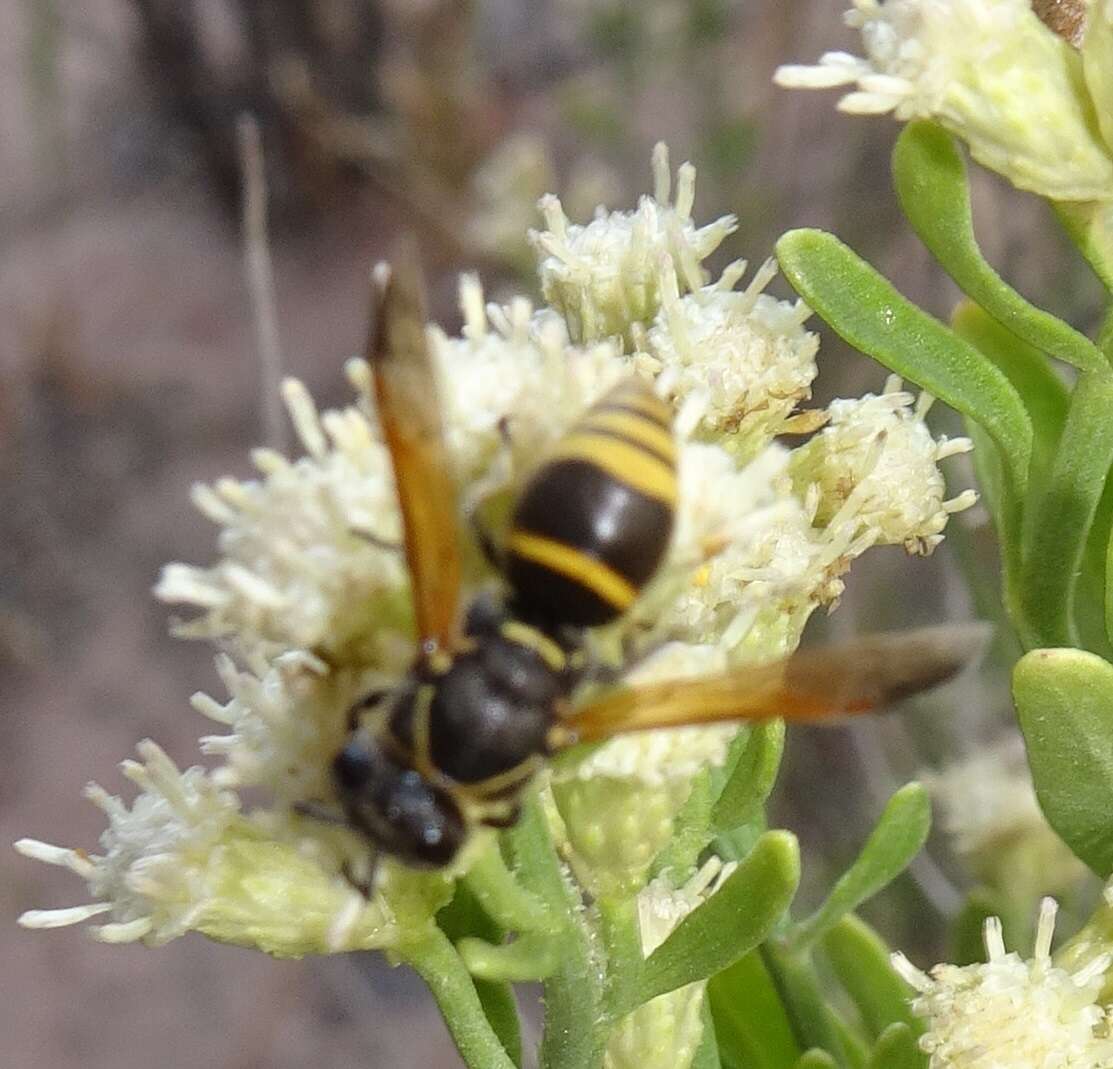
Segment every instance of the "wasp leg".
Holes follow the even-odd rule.
[[[373,897],[380,866],[380,856],[379,852],[373,852],[367,857],[366,864],[360,867],[365,871],[357,872],[353,861],[347,860],[341,865],[341,873],[346,881],[368,901]]]
[[[294,803],[293,810],[297,815],[308,817],[321,823],[339,826],[351,826],[348,818],[343,814],[320,802],[314,801],[303,801]]]
[[[359,725],[360,715],[365,711],[378,705],[395,692],[395,688],[385,687],[375,687],[353,704],[348,711],[347,720],[347,725],[349,732],[354,731]]]
[[[349,526],[349,533],[375,547],[388,552],[401,553],[405,550],[402,542],[398,540],[388,539],[367,530]]]
[[[504,830],[514,826],[519,821],[521,814],[521,804],[515,804],[502,815],[488,815],[482,818],[481,822],[484,826],[500,830]]]

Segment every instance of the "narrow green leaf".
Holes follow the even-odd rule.
[[[900,1022],[913,1026],[915,1021],[908,1004],[909,988],[890,965],[890,949],[871,927],[852,913],[846,915],[824,936],[823,949],[839,981],[858,1009],[865,1027],[872,1037],[878,1037],[891,1023]]]
[[[869,1053],[869,1048],[859,1031],[851,1026],[838,1011],[832,1008],[830,1014],[833,1028],[839,1036],[842,1044],[843,1060],[848,1069],[866,1069]]]
[[[986,312],[971,301],[961,301],[952,315],[952,328],[993,361],[1010,380],[1020,396],[1032,422],[1033,436],[1032,471],[1031,480],[1034,486],[1039,486],[1049,467],[1067,416],[1069,405],[1069,393],[1065,384],[1050,364],[1043,352],[1019,339],[990,317]]]
[[[868,1062],[868,1069],[927,1069],[929,1059],[919,1048],[916,1036],[906,1024],[894,1023],[880,1036]]]
[[[797,1040],[805,1049],[818,1048],[831,1052],[840,1065],[847,1066],[852,1059],[844,1044],[840,1028],[810,956],[789,951],[780,939],[772,939],[762,946],[763,958],[780,991]]]
[[[773,831],[762,836],[750,854],[724,882],[717,892],[685,917],[665,941],[647,959],[630,1009],[660,995],[695,981],[707,978],[732,964],[763,941],[790,904],[799,881],[799,851],[795,838],[785,831]]]
[[[752,1069],[787,1069],[801,1054],[779,993],[759,953],[754,951],[711,979],[708,986],[708,1001],[715,1023],[721,1054],[725,1061]]]
[[[1021,501],[1026,488],[1032,447],[1032,426],[1016,389],[994,363],[940,322],[909,302],[881,275],[836,238],[820,231],[803,229],[788,232],[777,242],[776,255],[789,282],[812,308],[848,343],[934,394],[956,410],[981,424],[999,446],[1011,501]]]
[[[1084,370],[1105,366],[1104,357],[1089,339],[1053,315],[1032,305],[998,275],[983,258],[974,234],[966,167],[955,139],[943,129],[925,120],[907,124],[896,141],[892,160],[894,185],[905,214],[926,246],[963,291],[1012,334],[1032,346]]]
[[[1013,694],[1025,740],[1037,795],[1047,820],[1075,854],[1103,879],[1113,873],[1113,821],[1109,820],[1113,798],[1113,666],[1092,653],[1070,649],[1041,649],[1030,652],[1017,663],[1013,676]]]
[[[1074,616],[1074,593],[1088,534],[1113,460],[1113,372],[1084,372],[1076,386],[1045,490],[1031,509],[1025,524],[1027,536],[1019,588],[1028,634],[1024,636],[1027,646],[1068,646],[1077,644],[1077,628]]]
[[[747,742],[717,800],[712,813],[712,828],[717,833],[724,833],[749,822],[760,812],[774,785],[783,753],[785,731],[783,721],[775,720],[756,725],[751,731]]]
[[[857,859],[836,883],[826,900],[813,915],[791,928],[787,940],[789,947],[796,951],[805,950],[822,937],[848,913],[877,893],[902,871],[923,846],[930,829],[931,811],[926,790],[919,783],[910,783],[898,791],[890,800]]]
[[[671,873],[674,884],[682,883],[694,869],[699,857],[713,836],[710,824],[714,801],[709,769],[704,769],[694,777],[688,797],[674,819],[672,836],[654,860],[651,867],[651,878],[666,872]]]
[[[832,1055],[826,1051],[819,1048],[813,1048],[800,1057],[795,1064],[794,1069],[839,1069],[838,1063]]]

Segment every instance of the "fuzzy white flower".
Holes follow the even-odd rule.
[[[762,292],[776,274],[775,264],[766,260],[743,291],[733,289],[748,265],[742,260],[727,267],[718,281],[681,297],[676,272],[670,267],[665,271],[661,310],[648,334],[648,353],[637,356],[635,362],[661,375],[663,385],[681,398],[694,393],[707,399],[702,422],[707,436],[727,444],[744,459],[753,455],[785,426],[795,406],[810,396],[810,386],[817,373],[815,361],[819,338],[802,327],[811,312],[803,302],[780,301]]]
[[[295,842],[277,840],[271,831],[242,814],[236,794],[222,788],[200,767],[181,772],[160,748],[148,741],[138,745],[143,762],[125,761],[123,773],[141,788],[130,808],[95,784],[87,788],[87,796],[104,811],[110,824],[101,837],[102,855],[61,848],[25,838],[15,845],[24,855],[69,869],[87,881],[95,903],[67,909],[26,912],[20,919],[25,927],[46,928],[77,923],[107,913],[112,919],[91,929],[101,941],[161,944],[194,929],[220,941],[246,945],[282,957],[331,950],[380,948],[395,945],[403,932],[400,921],[411,930],[427,922],[448,897],[450,882],[440,877],[418,877],[395,868],[383,875],[382,892],[369,902],[340,875],[335,859],[328,865],[319,849],[308,853]]]
[[[539,268],[542,292],[547,304],[565,318],[571,337],[580,343],[618,335],[634,346],[638,329],[652,321],[660,307],[663,271],[671,264],[685,291],[699,289],[708,281],[701,264],[737,226],[734,216],[726,216],[700,228],[690,218],[694,199],[695,170],[688,162],[679,168],[675,201],[669,203],[672,180],[666,147],[659,143],[653,153],[654,195],[642,197],[635,212],[609,212],[599,208],[595,218],[584,226],[570,223],[557,197],[543,197],[540,206],[548,229],[529,233],[540,257]]]
[[[919,993],[912,1003],[913,1011],[927,1022],[927,1031],[919,1043],[930,1056],[930,1069],[1007,1069],[1110,1069],[1113,1065],[1113,1039],[1109,1038],[1107,1011],[1096,1002],[1111,955],[1104,954],[1073,974],[1053,964],[1050,953],[1057,907],[1054,901],[1046,898],[1041,906],[1033,957],[1025,961],[1016,952],[1006,953],[1000,921],[991,917],[984,926],[988,962],[965,966],[937,965],[926,975],[900,954],[894,956],[894,966]]]
[[[403,556],[395,549],[402,535],[389,458],[368,403],[369,373],[366,363],[355,359],[347,364],[348,375],[363,397],[360,404],[319,413],[304,386],[294,379],[284,383],[284,397],[306,455],[293,462],[270,450],[256,450],[252,457],[262,477],[241,482],[229,478],[193,488],[195,505],[220,527],[221,561],[207,568],[174,563],[165,567],[155,592],[164,601],[194,606],[201,615],[177,628],[179,634],[194,637],[235,637],[238,649],[270,656],[289,649],[310,649],[334,662],[377,666],[401,672],[412,653],[412,624]],[[536,317],[524,299],[504,309],[485,306],[478,281],[466,275],[460,286],[466,329],[458,340],[431,328],[432,353],[440,375],[446,435],[460,481],[476,494],[489,494],[510,484],[593,401],[630,369],[612,345],[573,348],[556,317]]]
[[[605,1048],[604,1063],[607,1069],[685,1069],[692,1064],[703,1034],[702,1010],[706,981],[690,984],[656,998],[623,1018],[614,1029]],[[716,892],[735,867],[712,856],[686,884],[675,889],[663,877],[653,880],[637,896],[638,922],[643,954],[647,956],[660,946],[685,916]]]
[[[937,772],[925,772],[921,777],[942,812],[942,825],[958,852],[965,856],[981,878],[1015,895],[1028,885],[1038,893],[1064,892],[1078,885],[1088,871],[1050,828],[1038,805],[1020,736],[1004,738]]]
[[[929,554],[940,541],[950,514],[972,506],[977,494],[968,490],[950,499],[945,498],[945,483],[937,465],[940,460],[969,450],[972,444],[965,438],[935,441],[923,419],[933,398],[922,393],[918,402],[902,390],[899,378],[891,377],[882,395],[833,402],[829,407],[830,422],[819,434],[793,454],[789,470],[798,492],[803,495],[814,485],[820,493],[815,523],[832,530],[849,525],[879,544],[903,544],[910,553]]]
[[[900,120],[931,117],[964,139],[976,160],[1008,177],[1017,186],[1059,200],[1113,199],[1113,155],[1096,128],[1093,105],[1085,89],[1081,58],[1071,45],[1040,21],[1026,0],[857,0],[845,21],[861,32],[867,59],[842,52],[827,52],[815,66],[782,66],[774,77],[779,85],[800,88],[823,88],[853,84],[858,88],[841,99],[839,109],[857,114],[893,113]]]

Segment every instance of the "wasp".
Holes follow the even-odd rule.
[[[669,545],[677,503],[677,454],[669,405],[638,377],[624,380],[587,411],[524,483],[495,559],[505,590],[497,599],[483,593],[463,607],[458,499],[445,442],[432,358],[427,345],[422,281],[415,252],[407,246],[392,265],[380,264],[372,274],[372,323],[367,346],[375,403],[395,475],[418,639],[413,666],[395,689],[371,695],[353,708],[351,733],[330,768],[345,824],[361,833],[375,850],[415,868],[439,868],[450,864],[475,826],[508,827],[517,820],[523,792],[547,759],[576,743],[598,741],[622,732],[713,722],[768,719],[815,720],[871,710],[950,678],[973,656],[967,629],[930,629],[868,638],[709,678],[612,688],[586,703],[575,700],[584,684],[600,677],[585,649],[588,630],[614,621],[627,611],[656,572]]]

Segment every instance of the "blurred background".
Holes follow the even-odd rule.
[[[267,194],[282,371],[302,377],[323,405],[347,399],[340,364],[362,344],[366,271],[402,228],[418,230],[432,277],[434,314],[450,330],[459,325],[454,299],[456,271],[477,267],[492,298],[536,286],[525,235],[541,192],[559,192],[572,219],[586,221],[597,202],[627,208],[650,186],[649,150],[659,138],[698,167],[696,219],[737,212],[741,225],[711,266],[742,256],[760,264],[781,232],[802,224],[833,229],[936,315],[946,316],[956,296],[901,220],[887,178],[894,123],[838,115],[833,94],[788,93],[771,85],[774,66],[856,46],[833,0],[277,0],[0,0],[0,844],[24,835],[93,849],[102,823],[79,790],[92,777],[119,792],[118,763],[141,737],[154,736],[182,766],[192,763],[203,724],[186,700],[198,688],[220,693],[207,647],[169,639],[166,610],[149,593],[162,562],[211,560],[214,532],[188,503],[193,481],[248,473],[247,449],[281,435],[263,387],[241,226],[244,114],[256,121]],[[127,1069],[160,1060],[179,1069],[459,1064],[419,981],[375,958],[279,962],[190,936],[160,950],[96,945],[79,928],[32,934],[14,927],[21,910],[84,902],[78,880],[0,849],[0,1063],[39,1069]],[[1007,695],[993,668],[924,709],[850,734],[797,735],[778,795],[778,818],[805,840],[806,896],[816,897],[854,853],[891,790],[919,771],[973,752],[1009,727]],[[908,562],[898,550],[872,551],[855,569],[843,607],[818,633],[893,627],[975,615],[976,595],[992,606],[995,561],[988,533],[975,509],[932,560]],[[974,196],[985,251],[1022,291],[1087,330],[1099,295],[1038,205],[979,173]],[[926,965],[946,955],[969,888],[986,879],[937,836],[928,855],[868,914],[889,939]],[[816,400],[880,389],[886,373],[825,334]],[[970,483],[969,471],[949,461],[952,493]]]

